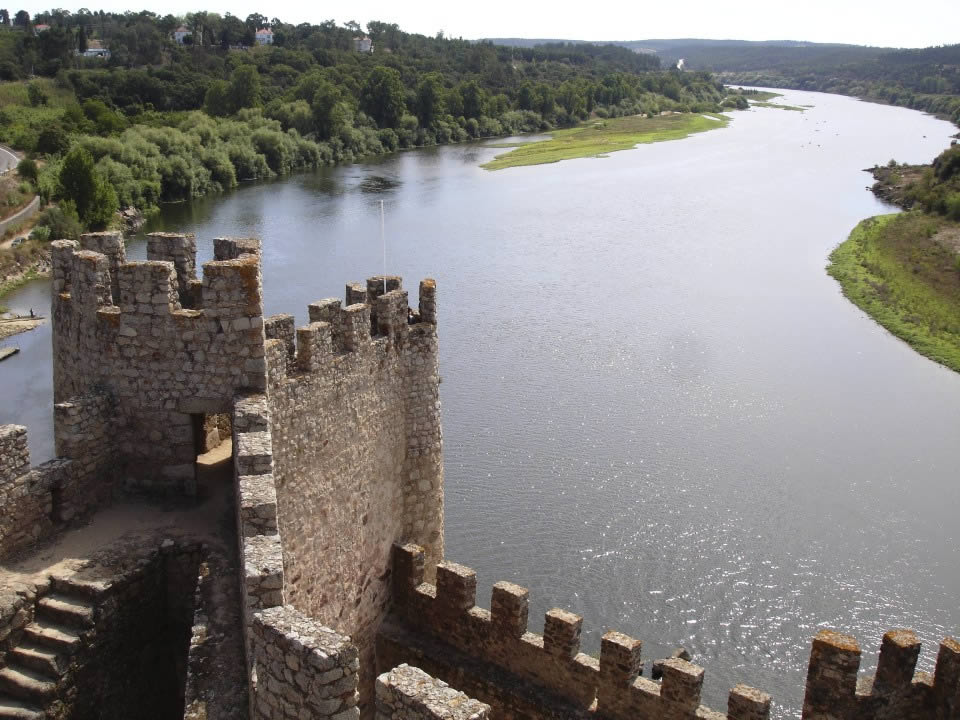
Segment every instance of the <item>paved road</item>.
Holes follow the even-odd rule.
[[[19,158],[9,149],[3,146],[0,146],[0,175],[5,174],[6,172],[15,168],[19,162]]]

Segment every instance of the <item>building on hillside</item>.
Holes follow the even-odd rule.
[[[192,37],[193,34],[192,31],[185,26],[181,24],[173,33],[173,38],[176,43],[182,45],[187,37]]]
[[[87,45],[87,49],[81,53],[79,50],[77,54],[84,57],[93,58],[109,59],[111,55],[110,50],[104,47],[101,41],[97,40],[90,40]]]
[[[261,28],[256,31],[255,35],[256,45],[272,45],[274,40],[274,33],[268,28]]]
[[[372,40],[367,35],[362,37],[354,37],[353,40],[354,51],[359,52],[368,53],[373,52],[374,49]]]
[[[34,30],[35,34],[38,34],[49,30],[51,26],[48,24],[38,24],[34,26]]]

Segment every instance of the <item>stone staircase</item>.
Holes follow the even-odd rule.
[[[53,578],[52,593],[41,598],[35,606],[34,621],[25,627],[19,644],[7,653],[6,666],[0,669],[0,720],[40,720],[45,717],[45,710],[56,695],[59,680],[70,663],[70,656],[78,649],[84,633],[94,626],[94,602],[99,586],[66,579]]]

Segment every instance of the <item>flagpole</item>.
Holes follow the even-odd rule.
[[[387,291],[387,282],[386,267],[387,269],[386,256],[385,225],[384,218],[384,204],[383,200],[380,200],[380,214],[381,236],[383,256],[383,291],[385,295]]]

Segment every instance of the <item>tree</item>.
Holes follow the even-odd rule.
[[[235,69],[231,77],[228,93],[228,104],[231,112],[236,112],[240,109],[258,107],[261,103],[261,91],[260,78],[256,66],[248,64],[244,64]]]
[[[85,148],[77,147],[69,152],[65,158],[59,174],[60,198],[74,203],[81,222],[87,227],[97,229],[105,227],[111,220],[119,205],[116,193],[112,186],[95,170],[92,156]]]
[[[316,82],[314,95],[311,104],[311,109],[315,130],[320,137],[325,139],[334,136],[349,119],[349,107],[343,102],[339,89],[326,79],[322,79]]]
[[[222,80],[216,80],[209,85],[205,95],[204,104],[204,109],[210,116],[225,116],[230,114],[229,91],[229,87],[228,83]]]
[[[7,9],[0,9],[0,25],[6,27],[10,27],[10,20],[9,13]]]
[[[30,25],[30,15],[24,10],[19,10],[15,15],[13,24],[17,27],[26,28]]]
[[[52,155],[63,153],[68,149],[70,142],[69,136],[61,125],[54,124],[43,129],[40,133],[37,140],[36,151],[43,154]]]
[[[405,111],[404,90],[400,74],[396,69],[381,66],[377,66],[369,74],[361,92],[361,108],[376,121],[379,127],[396,127]]]
[[[24,158],[18,163],[17,172],[20,177],[35,183],[37,179],[38,169],[35,161],[29,158]]]
[[[436,71],[425,75],[421,80],[417,88],[417,114],[421,127],[430,127],[436,119],[445,113],[443,77]]]
[[[79,52],[84,53],[88,48],[88,42],[86,33],[85,29],[83,25],[78,28],[77,37],[77,48]]]
[[[460,93],[463,99],[463,115],[468,118],[478,118],[486,113],[487,95],[474,79],[460,85]]]
[[[27,87],[28,101],[31,107],[36,107],[48,104],[48,97],[41,87],[35,83],[30,83]]]

